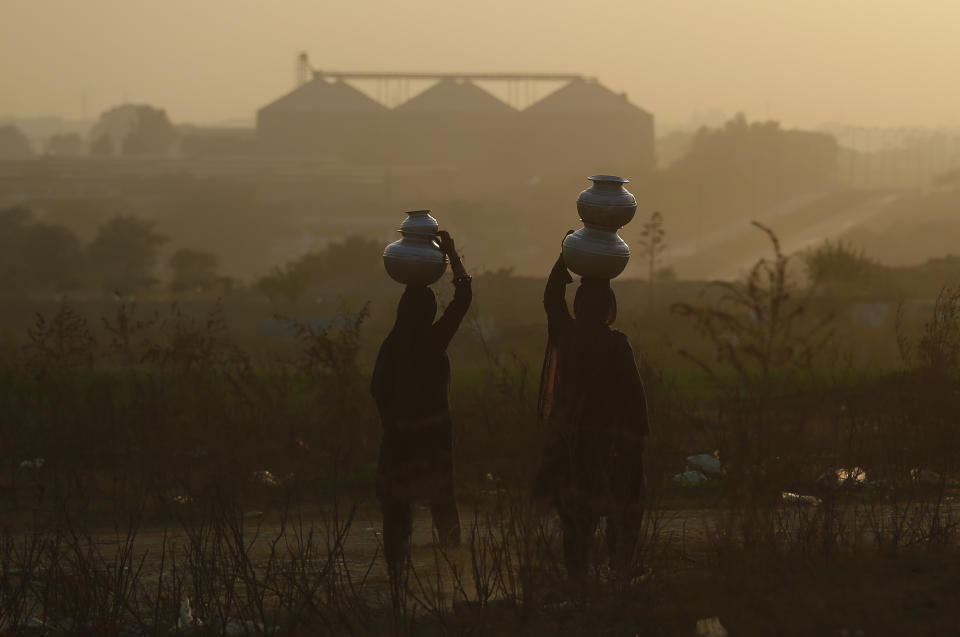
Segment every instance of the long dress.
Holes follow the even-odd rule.
[[[561,257],[552,270],[545,289],[543,301],[548,321],[548,344],[541,380],[539,412],[547,432],[542,461],[534,485],[534,495],[554,502],[564,523],[564,541],[568,570],[582,570],[586,543],[599,516],[614,517],[617,523],[608,527],[631,541],[639,532],[644,484],[642,455],[645,437],[649,430],[645,391],[627,336],[605,324],[581,325],[570,313],[565,300],[565,288],[572,280]]]
[[[470,277],[458,277],[454,282],[456,293],[439,320],[422,328],[410,329],[404,326],[398,311],[398,322],[380,348],[371,383],[371,391],[378,407],[383,430],[376,479],[376,494],[381,503],[384,521],[384,542],[388,563],[403,558],[412,523],[410,505],[414,499],[430,500],[435,524],[442,540],[459,538],[459,521],[454,498],[453,482],[452,429],[448,399],[450,367],[446,349],[468,310],[472,297]]]

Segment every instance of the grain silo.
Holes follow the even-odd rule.
[[[335,159],[368,163],[382,158],[381,138],[389,111],[386,107],[373,100],[340,79],[330,81],[316,74],[313,79],[259,110],[257,114],[257,139],[262,152],[274,154],[293,154],[321,156]]]
[[[623,175],[635,180],[650,174],[654,168],[653,115],[628,101],[625,94],[618,95],[594,80],[577,78],[522,111],[519,118],[520,127],[517,133],[517,145],[521,148],[518,160],[530,175],[567,174],[582,176],[599,173]]]
[[[475,168],[496,162],[497,155],[508,141],[517,115],[516,110],[468,80],[445,77],[428,89],[396,107],[391,114],[392,144],[398,151],[397,163],[438,166],[453,168]]]

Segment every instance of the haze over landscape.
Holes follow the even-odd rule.
[[[750,119],[776,119],[786,126],[815,127],[825,122],[880,126],[960,127],[960,86],[952,76],[960,61],[956,35],[960,6],[948,0],[901,2],[802,0],[732,0],[724,3],[537,0],[474,3],[420,0],[398,3],[382,0],[348,3],[293,0],[271,3],[225,0],[130,3],[123,0],[5,0],[0,34],[0,115],[91,118],[108,107],[125,101],[163,105],[174,122],[252,121],[252,112],[293,84],[293,53],[307,49],[316,67],[327,70],[567,72],[589,75],[626,93],[665,124],[681,124],[718,110],[728,116],[744,111]]]
[[[701,637],[953,635],[960,624],[960,121],[960,2],[858,0],[490,1],[428,0],[0,0],[0,634],[152,635],[697,635]]]

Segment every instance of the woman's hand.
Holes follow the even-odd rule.
[[[437,234],[439,241],[439,248],[448,256],[456,252],[455,242],[447,231],[440,230]]]
[[[558,258],[558,262],[565,268],[567,267],[564,260],[562,248],[563,246],[563,240],[561,243],[561,252]],[[575,232],[574,230],[568,230],[564,236],[564,242],[567,237]]]
[[[437,236],[439,240],[439,247],[449,258],[453,273],[455,277],[468,276],[456,249],[455,242],[447,231],[438,231]]]

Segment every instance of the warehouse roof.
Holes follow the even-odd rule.
[[[318,77],[306,83],[284,96],[260,109],[261,111],[286,112],[320,111],[339,112],[380,112],[388,109],[343,81],[329,81]]]
[[[446,78],[394,109],[399,112],[445,112],[449,113],[468,112],[508,113],[515,111],[512,107],[498,99],[472,82],[463,80],[458,81],[450,78]]]
[[[617,113],[638,112],[648,114],[645,110],[630,102],[625,93],[617,94],[594,80],[577,79],[572,81],[528,107],[524,112],[539,113]]]

